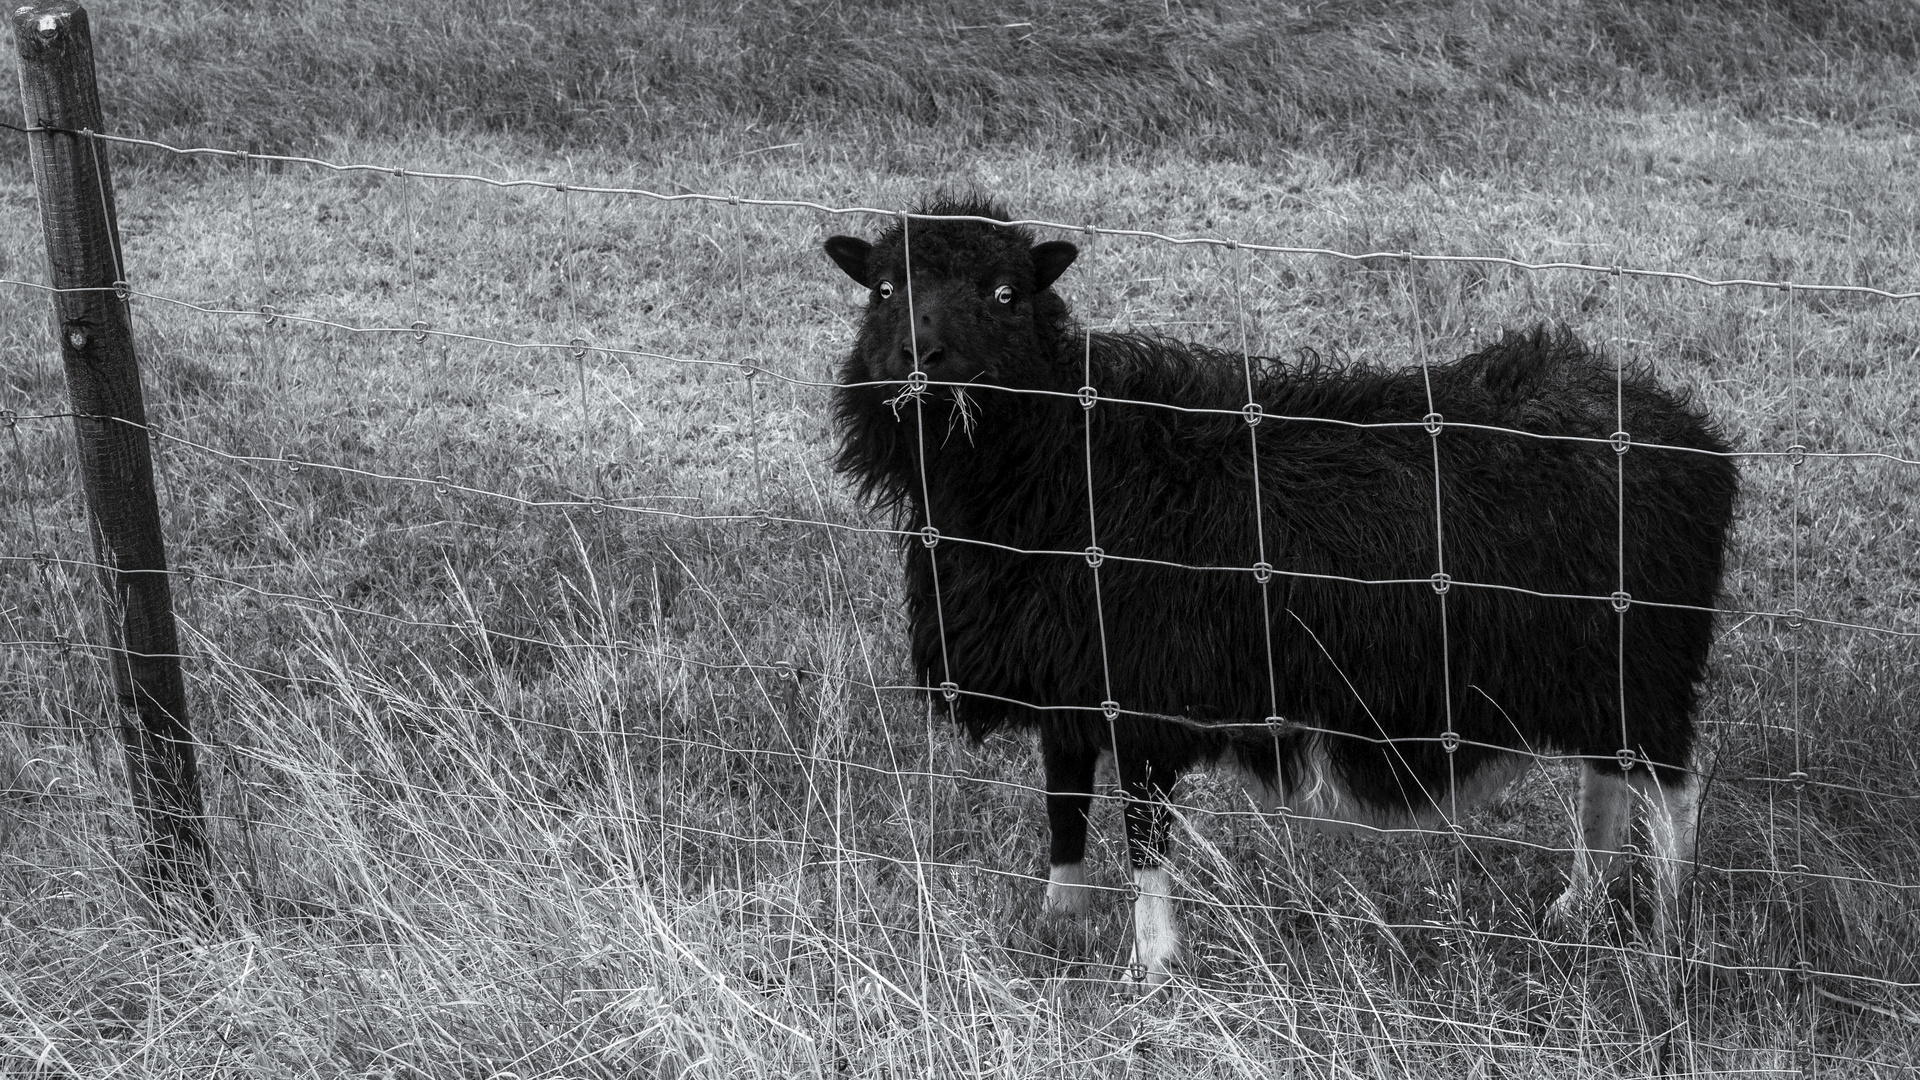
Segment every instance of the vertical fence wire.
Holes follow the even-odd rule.
[[[1630,445],[1624,417],[1624,355],[1618,355],[1614,366],[1615,422],[1611,446],[1615,453],[1616,530],[1615,535],[1615,588],[1611,604],[1614,620],[1616,658],[1615,685],[1619,726],[1617,757],[1621,770],[1620,783],[1632,791],[1634,759],[1627,704],[1627,615],[1631,607],[1626,582],[1625,533],[1626,504],[1625,487],[1626,458]],[[1602,799],[1600,774],[1594,771],[1594,762],[1581,762],[1581,790],[1576,811],[1579,821],[1575,834],[1581,837],[1575,859],[1587,861],[1593,869],[1589,886],[1598,895],[1578,898],[1577,918],[1585,922],[1589,903],[1596,903],[1603,910],[1610,908],[1610,880],[1624,862],[1630,891],[1633,887],[1632,795],[1628,795],[1627,821],[1617,826],[1618,832],[1606,837],[1607,842],[1619,845],[1613,852],[1599,853],[1591,849],[1595,839],[1585,834],[1588,822],[1586,793],[1590,785],[1596,797]],[[1632,998],[1636,1021],[1643,1032],[1647,1027],[1636,995]],[[1623,978],[1631,985],[1635,975],[1630,964],[1621,964]],[[1575,881],[1586,867],[1575,867]],[[1598,872],[1603,859],[1607,866],[1606,872]]]
[[[1237,245],[1229,249],[1234,258],[1232,280],[1235,308],[1235,319],[1243,369],[1242,374],[1247,398],[1244,413],[1248,438],[1256,548],[1256,561],[1251,569],[1260,592],[1262,636],[1268,695],[1267,722],[1270,726],[1276,764],[1280,759],[1280,715],[1273,635],[1273,608],[1271,592],[1272,565],[1268,552],[1261,477],[1258,426],[1263,418],[1263,409],[1256,390],[1250,333],[1245,307],[1249,255]]]
[[[1100,707],[1107,726],[1125,834],[1131,831],[1125,823],[1136,795],[1126,785],[1127,767],[1122,757],[1118,731],[1121,706],[1114,693],[1101,570],[1106,556],[1099,542],[1094,453],[1093,416],[1100,390],[1094,381],[1092,326],[1091,319],[1082,325],[1082,388],[1080,392],[1083,420],[1084,473],[1087,485],[1088,541],[1085,557],[1091,577],[1103,692]],[[1138,872],[1154,856],[1146,847],[1136,854],[1132,835],[1125,835],[1122,844],[1123,858],[1129,868],[1127,895],[1135,901],[1130,920],[1134,941],[1128,964],[1132,978],[1144,982],[1146,958],[1139,956],[1142,877]],[[1149,775],[1147,781],[1148,834],[1143,843],[1153,844],[1159,829],[1171,827],[1152,795],[1154,778]],[[1085,247],[1090,277],[1093,260],[1094,234],[1087,233]]]
[[[904,295],[907,311],[910,375],[907,391],[914,407],[915,447],[925,518],[922,534],[934,603],[941,662],[941,694],[949,709],[957,708],[959,690],[952,676],[937,549],[941,536],[932,519],[931,488],[926,466],[928,445],[924,403],[928,377],[922,366],[915,301],[915,276],[911,246],[912,216],[904,212],[899,215],[903,254]],[[930,1075],[934,1063],[932,995],[933,953],[938,951],[931,937],[939,922],[926,872],[929,859],[921,850],[921,839],[908,832],[913,851],[919,924],[916,942],[919,958],[919,1007],[925,1038],[925,1067]],[[929,805],[925,841],[930,850],[936,824]],[[902,781],[902,807],[913,806]],[[934,706],[930,696],[926,701],[929,729]]]
[[[1802,368],[1801,306],[1792,283],[1783,287],[1787,342],[1788,385],[1786,406],[1790,444],[1788,449],[1790,609],[1786,635],[1793,750],[1792,793],[1792,936],[1797,995],[1801,1004],[1801,1029],[1795,1043],[1795,1066],[1803,1077],[1817,1076],[1820,1068],[1816,1045],[1818,1005],[1808,946],[1807,903],[1811,886],[1805,842],[1805,786],[1807,759],[1803,693],[1803,650],[1807,634],[1802,587],[1802,506],[1806,448],[1802,441],[1801,414],[1805,401]]]
[[[1427,410],[1421,421],[1430,439],[1434,498],[1434,574],[1431,582],[1438,602],[1443,718],[1442,748],[1447,762],[1447,805],[1443,811],[1452,836],[1453,874],[1448,901],[1448,919],[1457,931],[1464,925],[1463,891],[1465,842],[1459,816],[1458,783],[1456,757],[1461,740],[1455,728],[1447,596],[1452,582],[1446,571],[1442,460],[1440,441],[1445,422],[1435,403],[1431,366],[1424,337],[1416,271],[1418,262],[1410,250],[1404,255],[1405,271],[1403,282],[1408,305],[1410,345],[1421,371]]]

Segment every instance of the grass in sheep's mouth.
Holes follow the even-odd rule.
[[[1620,1074],[1660,1061],[1700,1073],[1780,1071],[1807,1030],[1827,1067],[1871,1075],[1918,1059],[1920,809],[1911,639],[1729,618],[1701,712],[1712,780],[1700,844],[1703,874],[1693,944],[1709,963],[1676,973],[1636,949],[1630,918],[1551,941],[1536,916],[1561,885],[1568,778],[1545,769],[1475,819],[1461,877],[1447,837],[1313,837],[1247,814],[1227,777],[1188,781],[1179,855],[1192,980],[1143,1006],[1115,999],[1109,981],[1127,947],[1118,804],[1098,801],[1091,879],[1107,889],[1084,925],[1040,919],[1043,808],[1024,741],[968,747],[915,698],[870,690],[905,681],[897,541],[831,477],[826,381],[851,344],[861,298],[818,250],[826,234],[881,226],[808,214],[180,164],[114,150],[128,275],[141,292],[392,327],[418,322],[513,341],[627,345],[724,367],[350,334],[133,301],[151,415],[172,436],[155,459],[177,589],[222,892],[244,934],[185,944],[146,923],[125,885],[132,836],[108,679],[86,652],[41,644],[98,633],[68,420],[20,420],[1,436],[0,640],[0,1046],[50,1076],[199,1075],[244,1068],[293,1075],[678,1075],[707,1060],[716,1075],[1108,1075],[1117,1063],[1196,1075]],[[906,206],[940,185],[977,185],[1049,219],[1352,250],[1438,250],[1912,287],[1920,160],[1900,120],[1912,65],[1895,51],[1852,50],[1847,26],[1780,46],[1834,66],[1734,64],[1745,31],[1799,17],[1767,4],[1678,14],[1726,95],[1675,88],[1587,39],[1531,36],[1510,77],[1538,85],[1476,128],[1468,100],[1407,95],[1398,158],[1311,110],[1263,161],[1234,159],[1255,127],[1168,124],[1137,156],[1155,105],[1094,86],[1081,154],[957,129],[987,101],[930,120],[865,117],[857,140],[671,95],[717,65],[773,65],[686,5],[661,5],[661,35],[613,34],[552,70],[498,62],[561,8],[476,18],[422,6],[248,9],[194,3],[97,11],[110,120],[197,143],[341,133],[329,156],[430,169]],[[1420,266],[1411,283],[1430,356],[1460,356],[1502,326],[1554,318],[1695,393],[1746,450],[1884,451],[1917,461],[1914,306],[1475,266]],[[1098,238],[1059,286],[1087,319],[1284,356],[1302,344],[1356,360],[1409,363],[1415,338],[1403,268]],[[1727,581],[1728,605],[1920,631],[1912,552],[1920,473],[1899,461],[1750,459]],[[1119,31],[1064,3],[1040,34],[952,29],[873,38],[854,49],[977,50],[1039,80],[1042,48],[1076,63],[1154,20],[1167,53],[1226,48],[1184,4],[1115,9]],[[1358,35],[1372,63],[1444,70],[1500,6],[1301,7],[1327,63]],[[574,72],[571,131],[621,122],[618,93],[658,120],[644,151],[546,144],[548,130],[487,113],[433,130],[396,88],[451,86],[432,100],[551,116],[555,72]],[[65,408],[41,295],[0,307],[0,405],[24,418]],[[20,155],[0,161],[0,278],[39,278],[31,180]],[[840,7],[761,20],[794,33],[906,24],[907,8]],[[326,48],[369,89],[303,112],[306,62]],[[503,91],[484,98],[449,65],[470,44]],[[1603,80],[1620,76],[1608,95],[1550,95],[1562,76]],[[1588,4],[1574,18],[1661,19],[1642,5]],[[957,394],[947,433],[965,434],[979,396]],[[795,45],[784,78],[827,62]],[[1696,40],[1717,11],[1727,40]]]
[[[946,436],[950,438],[957,429],[970,443],[977,420],[977,406],[964,387],[953,386],[942,388],[951,394],[951,405],[949,409]],[[904,421],[903,411],[918,401],[925,401],[928,396],[928,390],[906,387],[893,397],[885,400],[883,404],[891,410],[896,421]]]

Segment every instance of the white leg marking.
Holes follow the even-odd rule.
[[[1684,891],[1693,871],[1698,809],[1698,788],[1691,777],[1672,787],[1663,787],[1648,778],[1635,786],[1648,805],[1647,815],[1651,844],[1657,859],[1655,933],[1664,942],[1676,927]]]
[[[1173,906],[1171,873],[1165,868],[1134,869],[1134,880],[1138,893],[1134,908],[1135,942],[1132,965],[1142,971],[1145,985],[1152,987],[1162,985],[1169,979],[1169,966],[1179,956],[1179,930]]]
[[[1630,823],[1632,789],[1625,777],[1600,773],[1589,764],[1582,771],[1579,812],[1576,821],[1573,862],[1570,871],[1568,888],[1552,905],[1549,916],[1565,924],[1578,924],[1580,914],[1596,891],[1603,898],[1607,887],[1617,873],[1617,855]]]
[[[1087,886],[1084,863],[1057,864],[1051,867],[1046,892],[1044,910],[1050,913],[1075,916],[1084,915],[1089,909],[1092,890]]]

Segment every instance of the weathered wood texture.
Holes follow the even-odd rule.
[[[202,806],[186,703],[141,385],[127,305],[114,286],[124,278],[106,145],[82,133],[102,130],[87,13],[71,0],[40,1],[14,10],[26,125],[37,130],[27,135],[41,210],[53,296],[54,330],[61,349],[75,425],[79,461],[104,600],[110,664],[136,811],[147,825],[148,883],[159,893],[209,895],[207,853],[201,833]]]

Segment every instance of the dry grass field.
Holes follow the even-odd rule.
[[[1749,457],[1705,708],[1700,887],[1683,941],[1648,943],[1644,874],[1582,932],[1552,932],[1540,916],[1563,882],[1573,771],[1545,766],[1453,835],[1328,838],[1253,812],[1227,776],[1187,780],[1176,848],[1192,952],[1184,976],[1146,999],[1117,985],[1129,940],[1118,805],[1096,800],[1093,880],[1114,890],[1084,926],[1043,919],[1044,825],[1035,752],[1019,737],[968,746],[909,691],[895,541],[830,471],[825,385],[865,301],[818,250],[831,232],[876,233],[880,218],[196,158],[120,145],[111,150],[208,808],[223,926],[182,931],[143,902],[71,438],[43,294],[7,285],[1,327],[0,593],[0,1077],[628,1077],[1909,1075],[1920,1059],[1920,551],[1920,308],[1911,301],[1465,264],[1370,263],[1086,235],[1060,290],[1088,321],[1236,347],[1398,364],[1463,355],[1504,327],[1556,321],[1696,395]],[[109,129],[171,142],[546,182],[905,209],[939,188],[998,192],[1017,213],[1064,223],[1357,252],[1410,250],[1920,289],[1920,12],[1896,5],[1559,3],[1031,4],[572,4],[530,12],[494,2],[126,3],[92,7]],[[0,280],[44,281],[35,195],[20,136],[0,131]]]

